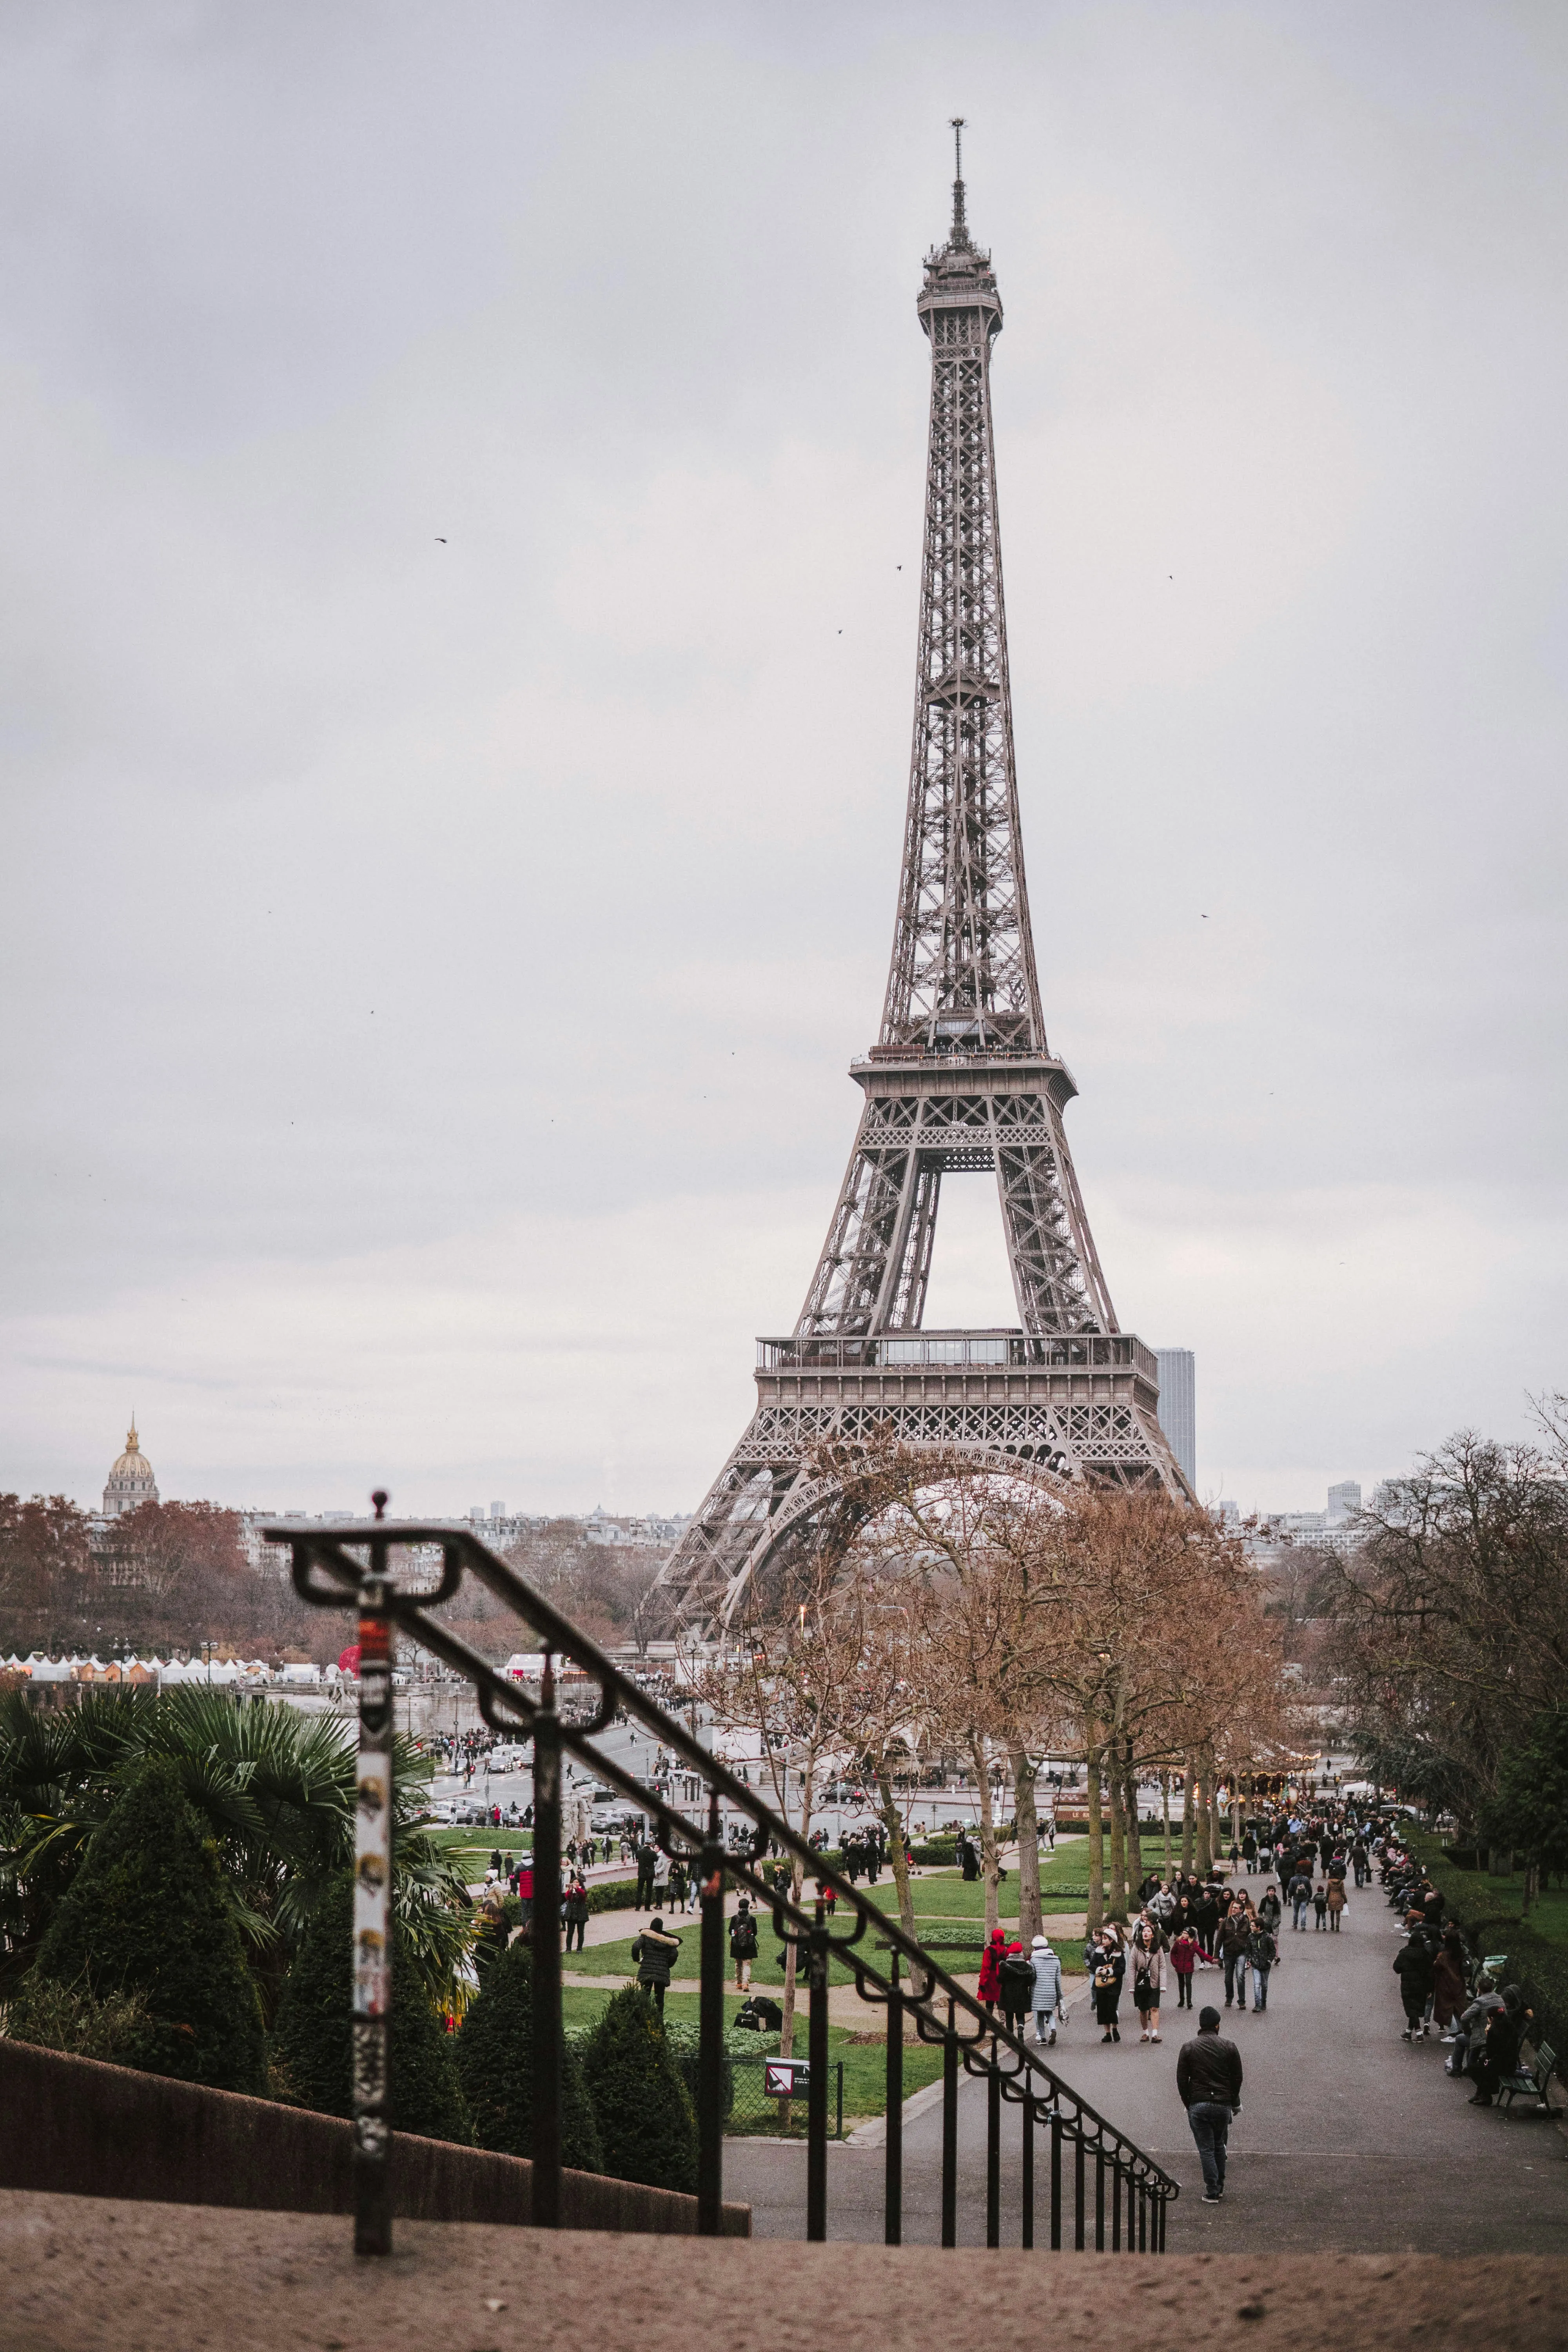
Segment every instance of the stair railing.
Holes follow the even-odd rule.
[[[562,1987],[560,1922],[563,1756],[572,1754],[650,1820],[662,1851],[694,1864],[700,1904],[697,2231],[718,2236],[722,2221],[725,1881],[741,1884],[770,1912],[782,1948],[794,1947],[807,1991],[806,2239],[827,2235],[828,1987],[835,1960],[850,1969],[860,1999],[888,2011],[884,2179],[884,2242],[902,2242],[904,2021],[942,2052],[941,2244],[957,2244],[959,2082],[963,2074],[987,2084],[986,2245],[1000,2245],[1002,2108],[1016,2107],[1021,2126],[1020,2237],[1025,2249],[1036,2243],[1037,2132],[1046,2133],[1049,2247],[1162,2252],[1178,2182],[949,1974],[892,1916],[869,1901],[519,1573],[464,1528],[384,1519],[385,1494],[377,1493],[372,1527],[301,1530],[296,1521],[265,1528],[265,1540],[290,1549],[293,1587],[312,1606],[359,1610],[360,1692],[352,2014],[356,2252],[384,2255],[392,2246],[391,2140],[387,2040],[391,2004],[391,1632],[395,1626],[472,1683],[484,1722],[498,1732],[521,1728],[533,1741],[533,2137],[531,2222],[545,2228],[560,2224]],[[545,1654],[539,1700],[497,1670],[431,1613],[457,1596],[466,1570],[533,1631]],[[660,1798],[596,1744],[620,1714],[637,1720],[707,1788],[705,1818],[694,1822]],[[795,1859],[852,1916],[849,1933],[833,1933],[822,1896],[805,1909],[758,1872],[770,1843]],[[574,1662],[597,1687],[597,1703],[585,1724],[566,1719],[556,1705],[555,1658]],[[441,1550],[442,1572],[435,1588],[398,1580],[389,1555],[411,1548]],[[727,1850],[721,1834],[721,1801],[752,1823],[749,1850]]]

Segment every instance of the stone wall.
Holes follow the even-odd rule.
[[[0,2188],[185,2204],[344,2214],[353,2210],[351,2125],[306,2110],[179,2082],[0,2038]],[[531,2165],[523,2160],[399,2133],[393,2140],[394,2208],[399,2216],[429,2221],[525,2224],[531,2218]],[[693,2234],[697,2200],[688,2195],[568,2170],[563,2177],[563,2225],[585,2230]],[[750,2235],[749,2207],[725,2207],[725,2235]]]

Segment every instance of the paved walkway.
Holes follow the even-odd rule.
[[[356,2259],[344,2217],[0,2192],[5,2352],[569,2352],[625,2336],[641,2352],[690,2352],[694,2345],[756,2344],[776,2352],[982,2352],[1045,2343],[1092,2347],[1094,2352],[1167,2352],[1165,2347],[1252,2345],[1268,2352],[1563,2352],[1568,2262],[1453,2263],[1419,2259],[1338,2262],[1192,2258],[1085,2263],[1072,2258],[865,2248],[848,2263],[837,2248],[398,2220],[390,2260]]]
[[[1055,2053],[1061,2074],[1180,2179],[1183,2192],[1169,2219],[1172,2250],[1264,2254],[1330,2250],[1362,2252],[1560,2253],[1568,2246],[1568,2141],[1554,2121],[1469,2107],[1468,2087],[1445,2076],[1436,2037],[1407,2046],[1391,1961],[1399,1941],[1384,1895],[1374,1886],[1352,1896],[1341,1935],[1285,1932],[1264,2015],[1223,2011],[1223,1979],[1205,1971],[1195,1978],[1195,2002],[1214,2001],[1244,2057],[1244,2113],[1232,2130],[1226,2200],[1217,2208],[1201,2204],[1201,2171],[1174,2085],[1177,2053],[1190,2021],[1167,2010],[1161,2046],[1139,2043],[1135,2011],[1124,2006],[1122,2042],[1104,2047],[1079,1996]],[[804,2150],[783,2143],[734,2140],[726,2144],[725,2196],[751,2201],[758,2236],[804,2236]],[[882,2153],[873,2147],[831,2146],[828,2152],[829,2235],[870,2242],[882,2237]],[[910,2242],[934,2242],[939,2233],[941,2102],[911,2114],[905,2128],[905,2229]],[[966,2081],[960,2094],[960,2242],[984,2243],[984,2088]],[[1018,2244],[1018,2125],[1004,2113],[1004,2243]],[[1039,2233],[1048,2223],[1044,2163],[1037,2163]]]

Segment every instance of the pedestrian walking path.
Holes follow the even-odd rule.
[[[1400,1941],[1384,1894],[1375,1886],[1352,1895],[1341,1934],[1284,1931],[1264,2014],[1225,2010],[1222,1975],[1205,1969],[1194,1978],[1194,2003],[1213,2002],[1244,2058],[1243,2114],[1231,2128],[1226,2199],[1216,2208],[1203,2205],[1201,2169],[1175,2086],[1176,2055],[1197,2014],[1165,2011],[1160,2045],[1140,2043],[1136,2011],[1124,2002],[1121,2043],[1104,2046],[1080,1994],[1052,2057],[1060,2074],[1181,2181],[1183,2195],[1171,2211],[1168,2242],[1172,2250],[1270,2254],[1326,2249],[1354,2252],[1560,2253],[1568,2246],[1568,2140],[1553,2120],[1468,2106],[1468,2085],[1446,2077],[1437,2037],[1406,2045],[1392,1959]],[[756,2235],[805,2235],[805,2153],[784,2143],[728,2142],[725,2195],[752,2202]],[[833,2145],[828,2151],[829,2236],[868,2242],[882,2237],[882,2158],[878,2148]],[[905,2234],[911,2243],[939,2235],[941,2109],[926,2104],[905,2123]],[[960,2241],[984,2244],[984,2085],[966,2080],[960,2095]],[[1003,2243],[1018,2244],[1018,2125],[1004,2121]],[[1043,2239],[1047,2211],[1042,2193],[1036,2236]]]

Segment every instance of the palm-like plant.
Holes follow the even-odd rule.
[[[353,1848],[354,1747],[336,1720],[307,1717],[287,1705],[237,1704],[229,1695],[195,1685],[158,1695],[136,1689],[88,1690],[72,1708],[37,1713],[16,1693],[0,1702],[0,2000],[27,1971],[57,1905],[132,1770],[147,1755],[166,1756],[178,1765],[185,1792],[217,1840],[268,2015],[288,1964],[327,1880],[351,1864]],[[394,1891],[421,1975],[437,2000],[451,2000],[471,1942],[467,1890],[426,1834],[414,1825],[416,1790],[430,1769],[406,1741],[398,1741],[395,1759]]]

